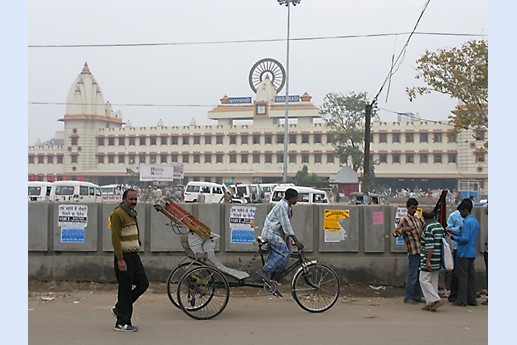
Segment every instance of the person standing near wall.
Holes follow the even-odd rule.
[[[123,193],[122,202],[114,210],[111,215],[109,221],[112,234],[112,243],[114,251],[114,266],[118,287],[117,304],[111,309],[112,313],[117,319],[114,329],[117,331],[134,332],[139,329],[132,324],[133,305],[140,296],[147,290],[149,283],[145,270],[138,253],[140,249],[139,231],[137,217],[137,213],[135,209],[137,202],[137,192],[133,189],[128,189]]]
[[[454,263],[454,267],[451,273],[450,286],[450,293],[448,297],[448,302],[454,303],[457,298],[458,282],[456,270],[456,263],[457,243],[451,240],[452,251]],[[456,210],[450,214],[447,220],[447,230],[454,231],[461,231],[463,223],[463,218],[460,213],[459,206]]]
[[[478,221],[471,213],[473,206],[472,200],[463,200],[458,207],[461,215],[464,219],[461,231],[455,231],[447,230],[447,233],[453,241],[457,242],[458,246],[456,258],[456,270],[458,281],[458,295],[456,300],[452,305],[460,306],[464,306],[468,305],[473,306],[477,306],[476,273],[474,263],[477,254],[476,249],[477,238],[479,233],[480,225]]]
[[[484,256],[484,260],[486,272],[486,277],[487,289],[488,291],[488,228],[485,237]],[[485,213],[488,217],[488,203],[487,203],[484,208],[485,208]],[[488,305],[488,296],[487,299],[480,304],[484,305]]]
[[[415,216],[419,202],[414,198],[409,198],[406,203],[407,213],[400,221],[397,227],[393,233],[394,238],[402,236],[406,246],[408,258],[408,269],[405,286],[405,290],[404,303],[408,303],[412,304],[424,302],[419,282],[420,241],[420,237],[423,231],[424,221],[421,219]]]
[[[445,235],[445,231],[442,225],[435,219],[435,215],[432,209],[426,209],[422,212],[426,225],[422,234],[420,245],[420,269],[419,280],[420,286],[426,301],[426,306],[421,309],[435,312],[443,303],[438,293],[438,288],[439,274],[441,266],[442,240]]]

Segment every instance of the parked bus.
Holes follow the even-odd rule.
[[[49,201],[51,192],[52,182],[34,181],[29,181],[28,184],[28,201],[32,202],[43,201]]]
[[[100,186],[97,185],[90,182],[82,181],[57,181],[52,184],[50,196],[50,201],[61,202],[103,202],[102,195]]]

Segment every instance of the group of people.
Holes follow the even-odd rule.
[[[408,258],[408,268],[406,280],[404,302],[409,304],[426,303],[422,310],[435,311],[444,304],[438,293],[438,287],[439,273],[442,268],[442,252],[443,248],[442,239],[448,237],[452,243],[452,253],[454,261],[454,268],[451,273],[450,290],[448,301],[457,306],[477,306],[476,272],[474,264],[477,253],[477,240],[480,228],[479,221],[472,215],[473,203],[470,198],[463,199],[459,204],[456,210],[448,216],[446,228],[438,222],[434,209],[428,208],[422,210],[422,217],[417,216],[418,201],[414,198],[409,198],[406,203],[407,213],[399,222],[397,228],[393,231],[393,236],[403,238],[406,246]],[[484,255],[487,275],[488,275],[488,253],[487,248],[488,233],[485,239],[485,251]],[[488,216],[488,205],[485,205],[485,211]],[[488,299],[482,303],[488,305]]]
[[[463,199],[455,211],[449,216],[446,229],[437,221],[433,209],[426,208],[422,212],[422,218],[416,216],[418,201],[414,198],[409,198],[406,203],[407,213],[400,221],[392,235],[402,237],[406,245],[408,257],[408,266],[404,302],[410,304],[425,302],[424,310],[436,311],[443,303],[438,293],[438,280],[441,267],[442,239],[446,236],[452,240],[455,263],[452,273],[450,300],[455,306],[477,305],[477,295],[474,262],[476,255],[476,245],[480,224],[472,215],[473,204],[471,199]],[[114,210],[109,218],[114,256],[114,268],[118,284],[117,301],[111,310],[116,319],[114,329],[118,331],[134,332],[139,329],[132,324],[133,305],[148,288],[149,281],[138,253],[140,249],[139,228],[136,209],[138,194],[135,189],[126,189],[123,194],[122,201]],[[291,225],[291,219],[293,215],[293,207],[298,201],[298,192],[290,187],[285,193],[284,198],[273,207],[266,217],[261,236],[269,242],[270,252],[265,265],[256,272],[259,277],[267,283],[271,283],[275,273],[280,272],[287,266],[290,255],[292,241],[301,250],[305,245],[297,238]],[[488,237],[485,237],[485,266],[488,275],[488,254],[487,247]],[[488,215],[488,206],[484,209]]]

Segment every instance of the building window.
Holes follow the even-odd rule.
[[[394,143],[400,143],[400,133],[394,133],[392,134],[393,142]]]
[[[45,156],[41,155],[36,156],[38,157],[38,164],[44,164],[44,157]]]
[[[406,143],[413,143],[414,141],[414,134],[412,133],[406,133],[405,135],[405,139]]]
[[[75,164],[78,163],[78,155],[72,155],[71,158],[71,163]]]
[[[455,134],[451,134],[453,135],[449,135],[447,139],[448,143],[456,143],[457,141],[457,135]]]
[[[237,154],[230,154],[229,157],[230,163],[237,163]]]
[[[223,154],[216,154],[216,163],[223,163]]]
[[[187,154],[182,154],[182,162],[185,163],[189,163],[189,155]]]
[[[157,137],[155,136],[151,136],[150,139],[150,145],[152,146],[156,146],[157,144]]]
[[[135,137],[129,137],[129,143],[130,147],[131,145],[134,146],[135,144]]]
[[[33,157],[32,155],[28,157],[28,163],[30,164],[34,164],[34,155]]]
[[[204,137],[205,141],[205,145],[211,145],[212,141],[212,137],[209,135],[207,135]]]
[[[476,153],[475,156],[476,163],[484,163],[485,161],[485,154],[483,153]]]
[[[379,154],[379,163],[387,163],[387,154]]]
[[[119,137],[118,140],[118,145],[121,146],[125,146],[125,137]]]
[[[387,134],[385,133],[379,133],[379,143],[387,143]]]
[[[425,143],[423,142],[427,143],[428,141],[428,133],[420,133],[420,143]]]
[[[200,163],[200,154],[194,154],[193,157],[193,163]]]
[[[333,141],[333,134],[330,134],[330,133],[326,135],[326,140],[327,138],[326,142],[327,144],[331,144]]]
[[[201,139],[202,138],[198,135],[196,135],[193,137],[193,141],[194,145],[200,145]]]
[[[223,137],[224,139],[223,135],[217,135],[216,138],[216,144],[218,145],[222,145],[223,143]]]
[[[229,144],[232,145],[236,145],[237,143],[237,136],[235,135],[230,135],[229,138]]]
[[[302,163],[309,163],[309,154],[302,154]]]
[[[420,163],[423,164],[427,164],[428,162],[428,154],[420,154]]]
[[[252,137],[253,145],[260,145],[260,135],[253,135]]]
[[[327,156],[327,163],[334,163],[335,157],[333,153],[328,153]]]
[[[265,159],[265,163],[272,163],[272,154],[268,153],[266,153],[264,157]]]
[[[167,145],[167,137],[165,136],[161,136],[160,139],[160,144],[163,145]]]
[[[150,155],[150,164],[156,164],[157,162],[157,156],[153,154],[154,155]]]
[[[278,154],[276,155],[277,163],[283,163],[284,158],[283,154]]]
[[[71,145],[78,145],[78,137],[71,137]]]
[[[308,144],[309,142],[309,135],[307,134],[302,134],[301,139],[302,137],[302,144]]]
[[[442,154],[434,154],[434,163],[442,163]]]
[[[63,155],[58,155],[57,158],[57,164],[63,164]]]
[[[414,154],[406,154],[406,163],[409,164],[414,164]]]
[[[176,136],[172,136],[171,139],[171,145],[178,145],[178,137]]]
[[[260,154],[253,154],[253,163],[260,163]]]
[[[146,144],[146,138],[144,137],[139,137],[139,145],[141,146],[145,146]]]
[[[160,157],[160,163],[167,163],[167,154],[161,154]]]
[[[289,143],[292,144],[296,144],[297,142],[297,136],[296,134],[293,134],[289,135]]]
[[[172,154],[171,157],[171,162],[173,163],[177,163],[178,161],[178,155],[176,154]]]
[[[114,146],[115,144],[115,138],[113,137],[109,137],[108,140],[108,146]]]
[[[317,144],[321,144],[321,134],[314,134],[313,137],[314,143]]]
[[[99,155],[98,158],[98,164],[103,164],[104,162],[104,155]]]
[[[457,154],[448,154],[448,163],[457,163]]]
[[[392,155],[392,162],[395,164],[399,164],[400,162],[400,154],[396,153]]]
[[[242,145],[246,144],[247,146],[248,142],[248,135],[241,135],[241,143]]]
[[[265,144],[272,144],[272,135],[268,135],[270,134],[264,136]]]
[[[114,164],[115,162],[115,155],[109,155],[108,158],[108,163],[110,164]]]
[[[322,162],[322,157],[320,153],[316,153],[315,155],[314,153],[314,163],[321,164]]]
[[[248,154],[241,154],[241,163],[248,163]]]
[[[485,140],[485,131],[483,130],[475,130],[475,135],[474,133],[476,140],[480,141]]]
[[[289,163],[293,163],[296,164],[297,162],[297,154],[296,154],[292,153],[294,154],[289,154]]]
[[[211,163],[211,154],[205,154],[204,159],[205,163]]]
[[[118,158],[118,163],[120,164],[124,164],[125,162],[125,155],[119,155]]]
[[[283,144],[284,142],[284,135],[280,135],[280,134],[276,136],[276,140],[277,144]]]
[[[189,141],[190,137],[188,136],[182,136],[182,145],[189,145],[190,143],[190,139]]]
[[[54,162],[54,156],[47,156],[47,164],[53,164]]]
[[[142,153],[139,157],[139,163],[146,163],[146,156],[143,154]]]
[[[135,164],[136,160],[136,156],[134,155],[130,155],[128,156],[129,162],[129,164]]]
[[[433,141],[436,143],[441,143],[442,141],[442,133],[434,133],[433,136]]]
[[[104,139],[106,138],[100,137],[99,137],[97,141],[98,142],[98,146],[104,146]]]

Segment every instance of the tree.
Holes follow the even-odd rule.
[[[301,170],[297,171],[297,172],[293,180],[293,181],[295,185],[304,186],[309,186],[320,187],[320,185],[324,184],[325,180],[324,178],[320,177],[316,174],[313,173],[309,174],[307,165],[304,165]]]
[[[326,124],[330,129],[330,133],[332,137],[332,144],[335,150],[336,155],[342,164],[350,165],[355,172],[359,171],[363,166],[363,155],[365,135],[365,108],[368,102],[366,93],[356,93],[352,92],[345,96],[339,93],[330,93],[325,96],[323,104],[320,109],[320,114],[324,117]],[[375,116],[377,108],[374,106],[372,110],[372,116]]]
[[[427,51],[417,62],[417,68],[420,73],[415,79],[422,78],[428,86],[408,88],[406,89],[411,102],[418,95],[428,94],[432,92],[446,94],[461,101],[461,103],[449,118],[454,125],[456,133],[464,129],[484,127],[488,129],[488,42],[483,40],[478,41],[474,40],[466,43],[460,48],[453,48],[449,50],[441,49],[436,52]]]

